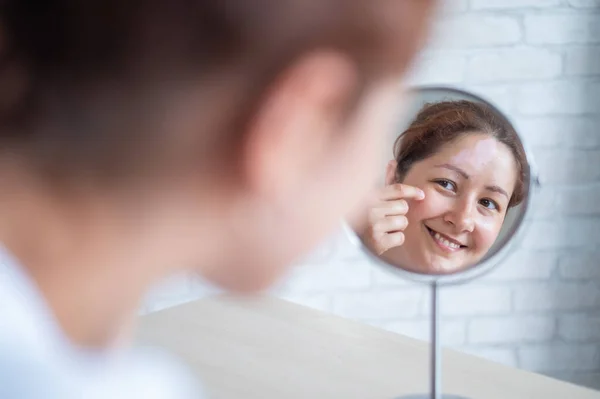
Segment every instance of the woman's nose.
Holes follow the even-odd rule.
[[[457,233],[464,232],[473,232],[475,225],[475,217],[474,213],[476,210],[474,205],[472,201],[457,201],[454,205],[454,207],[447,212],[445,216],[445,221],[453,225]]]

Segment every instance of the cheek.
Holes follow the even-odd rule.
[[[487,252],[491,247],[494,243],[500,232],[502,225],[501,219],[497,218],[483,218],[478,222],[476,229],[474,237],[478,250]]]
[[[436,218],[442,216],[448,209],[448,200],[434,191],[429,191],[425,190],[425,199],[418,201],[413,200],[409,201],[409,211],[407,215],[409,221],[414,223]]]

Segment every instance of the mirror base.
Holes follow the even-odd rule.
[[[402,396],[394,398],[395,399],[432,399],[430,394],[416,394],[412,395]],[[471,399],[463,396],[452,395],[442,394],[439,399]]]

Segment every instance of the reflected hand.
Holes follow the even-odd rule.
[[[423,200],[424,196],[424,192],[420,189],[416,187],[403,184],[392,184],[378,190],[374,203],[368,210],[368,221],[366,229],[360,236],[364,243],[370,250],[379,256],[390,249],[396,247],[400,246],[404,243],[405,237],[403,232],[409,224],[406,215],[409,209],[407,199]]]

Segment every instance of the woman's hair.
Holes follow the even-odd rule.
[[[18,155],[47,175],[93,176],[116,179],[131,173],[135,163],[164,166],[158,155],[165,152],[165,142],[176,140],[173,136],[154,137],[159,118],[174,96],[193,86],[203,87],[203,104],[220,107],[227,116],[201,107],[198,111],[206,121],[206,132],[197,132],[198,139],[186,147],[186,156],[194,160],[211,158],[227,164],[240,140],[239,135],[252,116],[259,101],[274,79],[301,55],[316,49],[337,50],[354,60],[363,84],[392,72],[397,73],[406,69],[423,41],[434,0],[380,0],[366,2],[362,0],[82,0],[1,0],[0,5],[0,157]]]
[[[491,136],[508,147],[511,151],[516,162],[517,170],[517,179],[512,196],[509,203],[509,207],[520,204],[526,194],[525,182],[527,167],[526,155],[519,136],[509,122],[490,107],[482,103],[463,100],[445,101],[426,104],[419,112],[408,128],[396,140],[394,146],[394,154],[397,164],[395,176],[396,180],[400,182],[404,179],[413,164],[433,155],[445,145],[466,134],[481,133]]]

